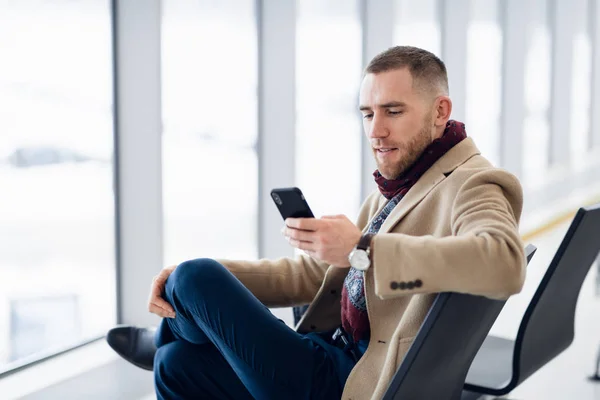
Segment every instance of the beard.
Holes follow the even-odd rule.
[[[397,147],[399,160],[380,161],[377,156],[377,150],[373,149],[376,163],[379,171],[382,176],[387,179],[395,179],[400,176],[416,162],[423,152],[432,142],[431,129],[429,125],[431,117],[427,115],[418,134],[407,143],[403,144],[386,144],[386,146]]]

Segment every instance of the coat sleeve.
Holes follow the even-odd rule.
[[[318,261],[306,255],[300,255],[294,259],[290,258],[282,258],[274,260],[264,259],[254,261],[228,260],[220,259],[216,260],[226,267],[236,277],[264,304],[268,307],[285,307],[306,304],[311,302],[320,287],[329,265]]]
[[[522,188],[516,177],[503,170],[493,169],[474,174],[462,184],[452,205],[451,222],[452,236],[445,237],[421,236],[417,237],[396,233],[388,233],[375,236],[372,243],[373,274],[376,294],[383,299],[393,298],[407,294],[444,292],[460,292],[500,299],[506,298],[521,291],[524,282],[526,261],[523,244],[518,231],[518,224],[522,208]]]

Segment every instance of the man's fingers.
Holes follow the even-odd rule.
[[[154,281],[151,287],[151,291],[152,295],[157,296],[161,296],[164,292],[165,285],[158,281]]]
[[[149,310],[150,312],[163,318],[168,318],[169,313],[165,310],[153,304],[151,304],[149,308]]]
[[[168,312],[172,313],[176,312],[175,311],[171,305],[166,301],[160,297],[154,297],[151,302],[153,304],[163,309]]]
[[[292,228],[300,229],[304,230],[315,231],[317,230],[320,222],[318,219],[312,218],[287,218],[285,221],[286,226]]]
[[[173,267],[163,268],[159,273],[159,274],[154,277],[153,281],[157,284],[164,286],[165,283],[168,278],[175,268],[175,266],[171,266]]]
[[[163,273],[164,272],[160,272],[155,278],[153,283],[158,286],[163,287],[165,286],[168,275],[165,276]]]
[[[155,304],[151,304],[150,308],[149,309],[150,312],[159,316],[163,318],[175,318],[176,314],[174,313],[169,312],[160,307],[156,306]]]
[[[300,241],[295,239],[289,238],[288,240],[290,244],[290,245],[301,250],[310,251],[316,251],[317,247],[314,243],[310,242]]]
[[[150,312],[154,312],[151,310],[156,310],[164,313],[168,315],[175,315],[175,311],[171,305],[165,301],[161,299],[157,299],[161,301],[162,302],[157,302],[156,299],[152,299],[150,303],[150,307],[149,308]]]
[[[174,308],[166,301],[162,297],[167,279],[176,267],[177,266],[165,267],[153,278],[151,286],[150,297],[148,303],[148,308],[150,312],[165,318],[175,318],[176,314]]]
[[[316,236],[315,232],[302,230],[291,228],[284,227],[282,231],[285,236],[294,239],[301,241],[310,242],[314,241]]]

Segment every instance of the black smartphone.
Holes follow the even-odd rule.
[[[314,216],[306,201],[304,196],[300,189],[296,187],[292,187],[288,188],[276,188],[271,191],[271,196],[284,220],[288,218],[314,218]]]

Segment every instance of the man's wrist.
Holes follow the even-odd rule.
[[[370,253],[372,249],[372,244],[375,233],[371,233],[367,232],[369,233],[364,233],[361,237],[357,245],[357,247],[361,248]]]
[[[362,235],[354,249],[350,254],[348,258],[350,265],[354,268],[358,270],[366,271],[370,267],[371,261],[371,245],[374,234],[372,233],[366,233]]]

